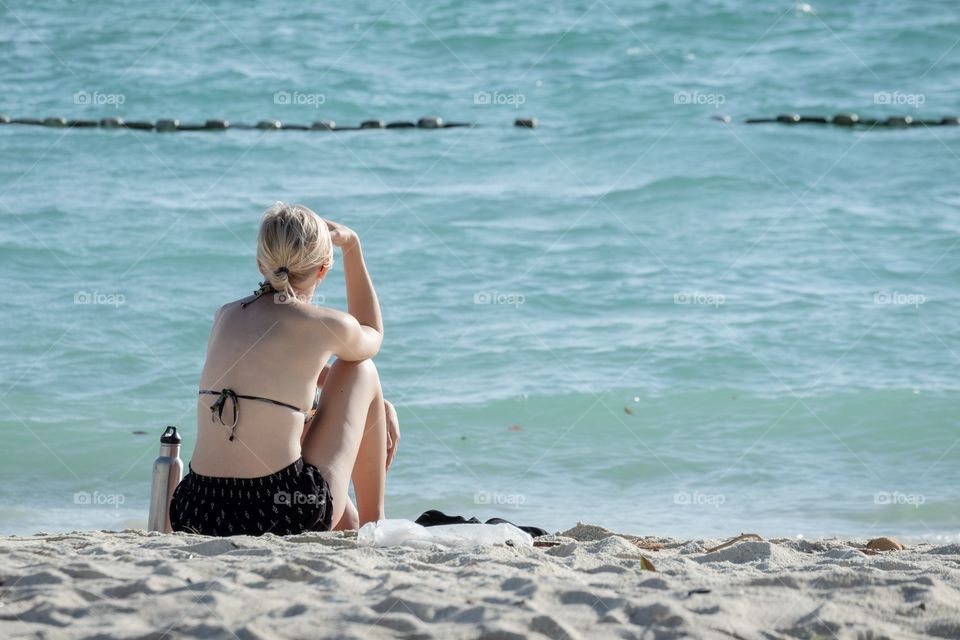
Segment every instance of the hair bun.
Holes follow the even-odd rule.
[[[257,243],[257,257],[258,267],[277,291],[287,293],[290,298],[295,297],[298,288],[306,290],[314,286],[320,269],[331,264],[333,256],[333,246],[327,226],[313,211],[302,205],[290,205],[278,203],[263,213]]]

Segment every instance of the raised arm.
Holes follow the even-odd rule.
[[[334,246],[340,247],[342,251],[347,293],[348,314],[339,314],[334,322],[330,324],[334,339],[334,353],[338,358],[349,361],[357,361],[372,358],[377,354],[382,343],[383,329],[380,306],[365,264],[358,236],[353,230],[334,222],[326,220]]]

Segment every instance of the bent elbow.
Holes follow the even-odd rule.
[[[378,354],[382,344],[383,337],[381,332],[369,326],[361,325],[361,337],[359,341],[355,343],[355,347],[339,357],[344,360],[351,362],[358,362],[371,359]]]
[[[368,328],[368,348],[370,352],[366,359],[371,359],[377,355],[382,347],[383,339],[383,331],[372,328]]]

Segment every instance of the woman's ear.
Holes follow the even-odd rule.
[[[319,267],[317,271],[317,278],[318,282],[323,280],[329,271],[329,265],[324,265]]]

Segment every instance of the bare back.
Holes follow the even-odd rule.
[[[200,381],[200,388],[218,391],[225,388],[233,389],[237,394],[260,396],[309,410],[313,402],[318,376],[333,352],[324,336],[321,324],[323,313],[340,313],[333,310],[316,308],[304,303],[277,303],[271,293],[257,299],[251,297],[226,304],[217,312],[209,339],[206,360]],[[211,417],[210,407],[218,398],[212,395],[199,395],[197,409],[197,445],[191,462],[193,470],[204,475],[230,477],[255,477],[267,475],[285,467],[300,457],[305,415],[288,408],[267,403],[244,399],[238,401],[240,417],[233,441],[229,440],[230,427]],[[230,425],[233,419],[233,405],[228,401],[223,411],[224,422]]]

